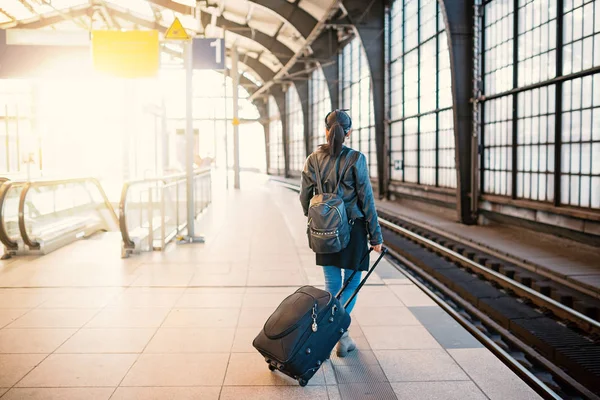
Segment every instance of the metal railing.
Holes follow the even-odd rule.
[[[0,188],[0,240],[5,248],[5,255],[28,254],[45,254],[81,238],[87,237],[99,231],[116,231],[118,227],[118,219],[113,208],[99,182],[93,178],[72,179],[45,181],[5,181]]]
[[[5,249],[5,253],[18,251],[19,245],[20,235],[19,228],[19,199],[25,182],[12,182],[9,180],[4,180],[0,185],[0,239]]]
[[[122,190],[119,208],[119,221],[122,238],[122,258],[143,251],[163,250],[167,244],[180,234],[187,227],[186,202],[186,174],[179,174],[164,177],[132,181],[125,183]],[[194,171],[195,188],[194,201],[195,218],[201,214],[212,201],[212,178],[210,169],[203,169]]]

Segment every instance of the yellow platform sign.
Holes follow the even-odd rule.
[[[94,68],[98,71],[125,78],[135,78],[152,77],[157,74],[160,64],[159,34],[156,30],[150,31],[92,31],[92,55]]]
[[[233,118],[232,123],[232,125],[237,126],[241,125],[240,124],[240,120],[237,118]]]
[[[185,29],[178,18],[175,19],[165,34],[165,39],[174,40],[189,40],[190,38]]]

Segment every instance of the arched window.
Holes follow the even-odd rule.
[[[341,99],[341,108],[349,109],[349,113],[353,121],[353,132],[350,140],[346,144],[363,153],[367,158],[371,177],[377,177],[377,164],[374,119],[373,98],[371,83],[371,73],[365,51],[359,38],[355,38],[351,43],[344,47],[339,59]]]
[[[438,2],[434,0],[396,0],[393,5],[388,23],[389,62],[390,146],[390,174],[392,181],[414,183],[433,186],[456,188],[455,147],[452,102],[450,60],[447,39],[443,18]]]
[[[303,169],[306,156],[306,148],[304,140],[304,123],[302,105],[295,85],[291,85],[286,92],[286,102],[287,120],[289,135],[289,149],[290,161],[289,168],[291,173],[295,175],[299,175]]]
[[[310,140],[312,151],[316,150],[318,146],[326,142],[325,133],[325,117],[332,108],[330,95],[326,80],[322,68],[319,67],[311,73],[309,84],[310,112],[311,117]]]
[[[594,74],[593,68],[600,66],[600,12],[591,0],[558,2],[554,0],[493,0],[484,5],[484,21],[483,70],[485,102],[483,107],[482,158],[483,193],[513,198],[586,208],[600,209],[600,94],[600,74]]]

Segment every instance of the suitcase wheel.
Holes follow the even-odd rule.
[[[307,385],[308,381],[304,379],[299,379],[298,382],[301,387],[305,387]]]
[[[270,364],[269,363],[268,367],[270,371],[275,371],[277,368],[274,366]]]

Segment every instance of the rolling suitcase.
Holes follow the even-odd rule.
[[[384,249],[374,265],[368,272],[348,301],[342,306],[339,299],[350,281],[355,276],[356,271],[352,274],[335,297],[328,292],[311,286],[303,286],[284,300],[266,322],[262,330],[254,340],[253,345],[264,357],[271,371],[277,370],[297,380],[301,386],[305,386],[318,370],[323,362],[329,358],[332,350],[351,323],[350,315],[345,311],[345,307],[352,301],[388,250]]]

